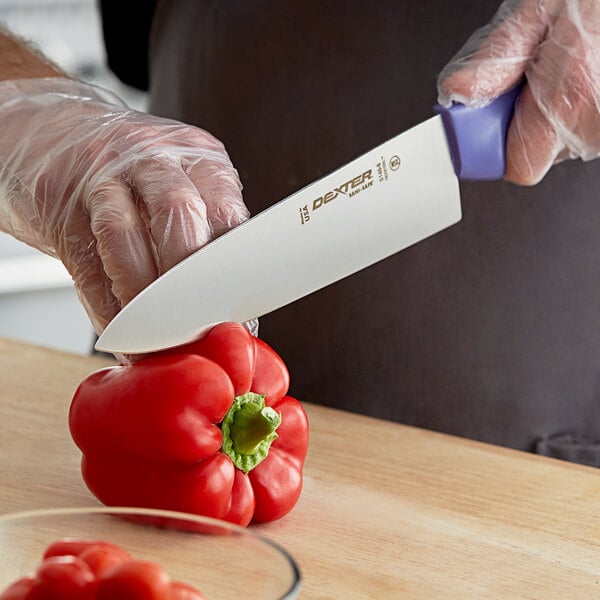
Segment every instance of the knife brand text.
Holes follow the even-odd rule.
[[[363,173],[347,181],[346,182],[314,200],[312,204],[312,212],[335,199],[340,195],[352,196],[366,188],[370,187],[373,183],[373,177],[372,168]]]

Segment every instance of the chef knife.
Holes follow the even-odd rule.
[[[124,353],[145,353],[183,344],[203,335],[217,323],[228,321],[244,322],[264,315],[373,264],[458,222],[461,218],[459,180],[490,180],[502,178],[505,170],[505,147],[506,133],[519,89],[514,88],[484,108],[474,109],[458,104],[446,108],[435,106],[436,115],[375,148],[274,205],[218,238],[169,270],[152,283],[123,308],[109,324],[96,343],[97,350]]]

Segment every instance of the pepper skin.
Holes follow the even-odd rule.
[[[223,519],[245,527],[250,521],[265,522],[283,518],[295,505],[302,490],[302,471],[308,444],[308,423],[306,415],[299,401],[287,395],[289,375],[283,360],[263,341],[250,335],[241,324],[225,323],[216,326],[202,339],[143,359],[131,365],[109,367],[93,372],[81,382],[73,398],[69,413],[69,428],[74,441],[82,452],[82,475],[91,492],[106,505],[133,506],[173,510]]]
[[[20,578],[0,593],[0,600],[207,600],[197,588],[183,582],[172,579],[165,569],[155,562],[135,559],[121,546],[106,541],[63,538],[55,541],[47,547],[34,574]]]

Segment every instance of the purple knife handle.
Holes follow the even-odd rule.
[[[521,89],[520,85],[513,88],[483,108],[471,108],[455,102],[449,109],[435,104],[434,111],[441,115],[449,145],[455,171],[460,180],[492,180],[501,179],[505,173],[506,161],[505,149],[507,129],[513,114],[515,103]]]

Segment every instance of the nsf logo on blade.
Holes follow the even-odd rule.
[[[399,166],[400,168],[401,161],[400,159],[396,154],[389,159],[389,165],[391,170],[394,171],[398,170]]]

